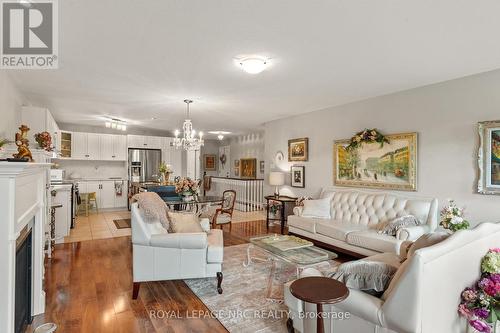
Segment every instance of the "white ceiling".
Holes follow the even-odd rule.
[[[60,0],[60,69],[50,71],[11,71],[12,75],[31,104],[49,107],[58,121],[102,126],[102,115],[122,118],[140,127],[172,130],[179,127],[184,117],[185,108],[182,99],[193,98],[192,119],[197,129],[243,132],[258,128],[266,121],[486,71],[500,68],[500,45],[498,41],[500,1],[426,0],[403,1],[385,0],[325,0],[303,1],[279,0],[258,1],[242,0],[195,1],[151,0]],[[270,69],[254,76],[245,73],[234,64],[235,56],[257,54],[272,57]]]

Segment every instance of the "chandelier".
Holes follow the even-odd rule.
[[[192,123],[190,118],[190,114],[189,105],[194,102],[191,100],[185,99],[184,102],[187,106],[187,115],[185,120],[183,124],[183,130],[182,137],[179,137],[180,132],[177,129],[175,132],[175,137],[172,145],[177,149],[181,148],[187,150],[199,150],[204,144],[203,136],[203,132],[199,132],[198,137],[199,138],[195,137],[196,132],[193,128]]]

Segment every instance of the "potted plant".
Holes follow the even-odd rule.
[[[170,165],[165,163],[163,160],[160,164],[160,165],[158,170],[161,175],[161,183],[163,184],[167,184],[169,181],[170,175],[173,171]]]
[[[1,152],[4,148],[2,147],[7,144],[11,143],[11,141],[2,138],[1,140],[0,138],[0,150]]]
[[[451,231],[452,232],[456,232],[456,231],[469,228],[469,222],[464,219],[464,209],[457,206],[454,200],[450,199],[449,201],[449,205],[444,207],[441,212],[440,217],[441,215],[441,220],[440,224],[443,228]]]
[[[182,196],[183,200],[187,202],[192,201],[198,194],[199,187],[198,182],[187,177],[185,178],[181,178],[175,183],[176,189],[175,188],[176,193]]]

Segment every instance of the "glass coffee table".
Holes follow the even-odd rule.
[[[271,268],[271,279],[274,275],[276,267],[276,260],[280,260],[292,265],[296,268],[296,278],[300,278],[300,273],[306,268],[326,265],[330,268],[330,260],[336,259],[338,256],[336,253],[316,247],[310,242],[294,236],[283,235],[265,236],[251,238],[247,250],[247,257],[243,265],[245,267],[257,262],[267,262],[271,261],[273,264]],[[267,258],[253,256],[251,250],[255,248],[262,249],[267,254]],[[267,297],[269,300],[281,302],[281,299],[275,299],[270,297],[272,288],[268,288]]]

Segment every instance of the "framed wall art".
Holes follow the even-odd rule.
[[[478,124],[480,143],[478,154],[478,192],[484,194],[500,194],[500,121],[485,121]]]
[[[214,154],[205,154],[204,156],[203,154],[204,166],[204,170],[207,171],[216,171],[217,161],[217,156]]]
[[[291,186],[294,187],[304,188],[305,186],[305,166],[292,166],[291,169]]]
[[[256,170],[257,164],[257,159],[253,158],[247,158],[243,159],[240,159],[240,172],[241,178],[254,179],[256,178],[257,172],[257,168]]]
[[[417,191],[417,133],[404,133],[384,136],[389,141],[382,144],[378,142],[362,144],[352,149],[347,149],[351,140],[340,140],[334,142],[333,155],[333,173],[334,185],[341,186],[361,187],[394,190],[413,191]]]
[[[288,161],[292,162],[293,161],[308,161],[308,138],[300,138],[296,139],[293,139],[288,141]]]

